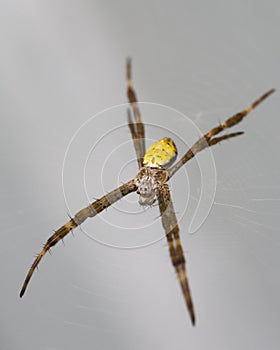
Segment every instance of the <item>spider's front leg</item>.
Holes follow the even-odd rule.
[[[180,240],[179,232],[179,228],[172,201],[170,193],[169,187],[166,183],[158,188],[157,194],[158,200],[162,221],[163,226],[165,230],[166,235],[169,246],[170,255],[171,257],[172,263],[176,271],[177,275],[191,319],[193,325],[195,325],[195,313],[188,281],[186,270],[186,263],[183,251]]]
[[[20,292],[20,297],[23,296],[34,271],[39,264],[41,260],[46,253],[51,247],[55,245],[61,240],[70,232],[78,226],[82,224],[87,218],[96,216],[111,205],[130,193],[136,191],[137,188],[133,179],[99,199],[92,203],[87,207],[81,210],[68,222],[59,229],[49,238],[36,258],[28,272]]]

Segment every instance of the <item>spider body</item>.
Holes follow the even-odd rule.
[[[157,200],[161,217],[162,225],[165,231],[172,263],[177,275],[188,311],[193,325],[195,324],[195,313],[190,290],[186,268],[186,262],[182,246],[180,241],[179,228],[168,184],[169,179],[186,163],[194,157],[202,150],[215,145],[225,140],[233,138],[243,134],[243,132],[234,132],[217,136],[218,134],[242,121],[244,117],[275,91],[274,88],[268,91],[252,103],[249,107],[227,119],[225,122],[213,128],[203,135],[183,156],[180,160],[170,167],[177,155],[177,150],[173,141],[169,138],[164,138],[151,145],[149,149],[145,153],[145,131],[137,101],[136,94],[132,86],[131,77],[131,60],[127,59],[127,94],[133,112],[134,120],[132,119],[130,111],[128,109],[128,123],[137,157],[138,167],[138,173],[134,178],[95,201],[91,203],[77,213],[65,224],[58,229],[46,242],[34,261],[29,270],[25,279],[20,294],[21,298],[25,292],[33,273],[46,253],[55,245],[73,230],[84,222],[87,218],[94,217],[128,194],[135,192],[139,193],[139,203],[142,205],[151,205]]]
[[[137,187],[137,192],[139,195],[139,204],[145,206],[151,206],[155,202],[157,189],[167,181],[169,176],[167,171],[165,169],[169,167],[175,160],[177,156],[177,149],[174,142],[169,138],[166,137],[158,141],[157,141],[150,146],[146,152],[143,159],[143,166],[135,178],[135,183]]]
[[[158,188],[162,185],[167,181],[169,176],[167,171],[161,168],[154,168],[147,166],[143,166],[140,170],[136,176],[134,181],[137,188],[137,194],[139,194],[139,204],[145,206],[151,206],[155,201]]]
[[[177,149],[175,143],[169,138],[166,137],[154,143],[149,147],[144,156],[143,165],[148,167],[157,168],[167,168],[176,160],[177,154]]]

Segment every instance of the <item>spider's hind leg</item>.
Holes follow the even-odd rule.
[[[145,153],[145,130],[144,125],[142,121],[140,110],[139,108],[135,91],[132,85],[132,79],[131,58],[128,58],[126,64],[126,78],[127,92],[127,96],[132,108],[135,122],[134,123],[131,117],[130,112],[128,112],[128,123],[133,140],[139,166],[139,170],[143,165],[143,160]]]

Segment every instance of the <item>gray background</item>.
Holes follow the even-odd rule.
[[[279,266],[279,209],[280,197],[279,174],[279,90],[234,130],[245,130],[246,135],[213,148],[217,177],[217,190],[211,212],[199,230],[190,236],[188,229],[201,182],[198,163],[193,160],[172,182],[172,191],[177,214],[180,219],[181,235],[188,262],[188,270],[197,317],[197,326],[192,328],[170,259],[166,242],[162,240],[141,249],[117,249],[98,243],[79,230],[65,239],[65,247],[61,243],[42,262],[22,300],[18,296],[22,282],[35,254],[54,230],[68,220],[61,182],[62,165],[68,143],[79,127],[93,115],[105,109],[125,102],[124,64],[127,54],[133,57],[134,80],[140,100],[164,104],[182,112],[203,132],[245,106],[271,87],[279,88],[279,2],[275,1],[143,1],[0,1],[1,62],[0,66],[1,150],[1,234],[0,257],[1,291],[0,307],[1,321],[0,348],[33,350],[88,349],[279,349],[279,297],[280,289]],[[134,154],[127,129],[125,109],[122,105],[115,113],[107,112],[98,117],[76,140],[65,169],[65,192],[71,214],[87,204],[83,183],[83,168],[87,154],[98,139],[108,129],[109,133],[90,156],[85,176],[89,197],[98,197],[135,174]],[[143,212],[137,204],[137,197],[133,195],[86,225],[89,235],[112,244],[135,245],[158,239],[163,234],[156,207]],[[143,118],[148,123],[166,127],[168,136],[174,131],[180,154],[185,150],[183,142],[192,143],[196,137],[188,137],[189,129],[176,114],[169,120],[163,112],[143,107]],[[166,136],[166,130],[151,125],[148,130],[149,139]],[[190,212],[184,207],[190,193]],[[103,164],[112,149],[114,154]],[[124,126],[116,131],[111,130],[119,125]],[[115,148],[121,143],[121,151]]]

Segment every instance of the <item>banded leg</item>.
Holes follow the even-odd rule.
[[[87,218],[95,216],[123,197],[127,195],[132,192],[136,191],[136,187],[133,179],[125,184],[114,190],[109,193],[78,212],[72,219],[56,231],[47,241],[40,252],[37,256],[28,272],[20,292],[20,297],[23,296],[34,271],[40,262],[43,257],[50,248],[55,245],[61,240],[70,232],[78,226],[82,224]]]
[[[143,166],[143,160],[144,154],[142,157],[142,150],[141,145],[139,141],[138,135],[136,129],[136,125],[133,123],[130,110],[129,108],[127,111],[128,120],[128,124],[131,134],[133,141],[136,154],[137,158],[138,165],[139,169]]]
[[[139,168],[143,167],[143,158],[145,154],[145,133],[144,124],[142,123],[141,114],[138,106],[136,94],[133,88],[132,83],[131,60],[129,57],[126,64],[126,73],[127,95],[128,99],[132,107],[135,122],[133,122],[130,114],[128,111],[128,122],[130,130],[132,136],[137,157],[138,161]]]
[[[172,177],[182,166],[184,164],[196,155],[197,153],[205,148],[212,146],[226,139],[237,136],[242,134],[242,132],[238,132],[225,135],[220,137],[212,138],[214,136],[228,128],[232,127],[242,121],[244,117],[248,115],[248,114],[268,97],[275,91],[275,89],[271,89],[255,101],[247,108],[228,119],[223,123],[216,127],[212,129],[202,136],[185,154],[177,163],[168,170],[169,174],[169,177]]]
[[[172,263],[176,271],[177,275],[184,297],[191,319],[193,325],[195,325],[195,317],[194,308],[191,296],[186,269],[186,263],[183,251],[180,240],[179,233],[179,229],[171,198],[169,187],[166,183],[159,188],[159,189],[157,194],[163,227],[164,227],[167,239],[169,245],[169,249]]]

